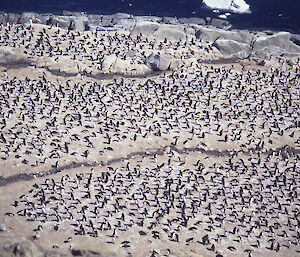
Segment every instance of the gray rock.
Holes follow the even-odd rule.
[[[300,46],[300,35],[298,34],[291,34],[291,36],[290,40],[295,44],[299,46]]]
[[[52,17],[53,17],[53,14],[49,13],[50,14],[37,14],[35,21],[35,23],[42,24],[47,24],[48,20]]]
[[[178,19],[175,17],[163,17],[162,22],[166,24],[175,24],[173,25],[178,24]]]
[[[254,44],[254,49],[255,51],[260,50],[266,48],[278,48],[290,53],[300,53],[300,47],[292,42],[291,39],[291,33],[287,32],[280,32],[273,35],[267,36],[262,36],[258,37]]]
[[[0,13],[0,24],[4,24],[8,23],[13,24],[11,23],[17,24],[18,20],[19,20],[20,14],[8,13]]]
[[[69,28],[70,25],[72,25],[71,22],[71,18],[67,16],[54,16],[49,18],[46,24],[49,25],[58,26],[56,27],[65,28]]]
[[[32,23],[36,23],[37,21],[37,17],[38,15],[36,13],[32,12],[23,12],[20,17],[18,21],[19,24],[24,24],[32,22]]]
[[[103,19],[103,15],[88,15],[88,26],[92,28],[92,27],[96,27],[101,26],[102,21]]]
[[[104,16],[101,23],[101,26],[108,27],[116,27],[116,29],[132,30],[136,24],[137,22],[135,18],[134,19],[132,15],[125,13],[116,13],[116,14]],[[104,23],[102,22],[106,22],[106,24]]]
[[[248,57],[251,51],[250,50],[250,45],[248,44],[242,43],[232,40],[223,39],[219,39],[214,42],[213,46],[215,46],[223,55],[227,56],[240,58],[244,58]]]
[[[95,251],[85,250],[73,248],[72,250],[71,248],[71,252],[72,256],[76,256],[93,257],[116,257],[116,255],[112,253],[106,254],[105,255]]]
[[[70,21],[70,25],[69,23],[68,29],[73,30],[81,31],[85,31],[87,27],[88,22],[88,18],[84,16],[79,16],[81,17],[72,18]]]
[[[147,57],[145,61],[145,65],[151,69],[151,70],[156,71],[163,71],[169,69],[170,64],[170,60],[167,58],[158,54],[151,54],[151,55]]]
[[[0,64],[5,65],[24,64],[29,64],[30,62],[28,58],[18,49],[6,46],[2,46],[1,48],[0,46]]]
[[[28,240],[21,238],[0,237],[0,248],[1,256],[10,257],[20,256],[29,257],[34,257],[43,256],[40,248],[38,247],[32,242]]]
[[[162,17],[156,16],[134,16],[134,17],[138,23],[141,22],[149,22],[162,23],[163,19]]]
[[[98,256],[102,257],[104,256],[100,253],[94,251],[90,251],[79,249],[74,248],[72,249],[71,250],[71,254],[74,256],[89,256],[91,257],[96,256],[94,257]],[[113,256],[112,254],[111,256]]]
[[[110,15],[106,15],[108,16],[102,16],[104,17],[100,19],[100,24],[98,25],[106,27],[113,26],[117,24],[117,19],[114,17]]]
[[[7,230],[5,225],[1,224],[0,225],[0,232],[5,232]]]
[[[8,19],[8,14],[6,13],[0,13],[0,24],[6,24]]]
[[[116,25],[118,25],[118,27],[122,27],[126,29],[131,29],[135,26],[136,22],[132,17],[132,15],[124,13],[116,13],[118,14],[108,15],[88,15],[88,26],[92,28],[104,28],[102,29],[109,28],[113,28],[117,29]]]
[[[158,41],[163,41],[166,39],[170,41],[185,41],[186,39],[186,34],[184,29],[185,28],[178,25],[174,25],[162,24],[157,29],[157,30],[152,33],[153,37]]]
[[[206,21],[204,19],[200,18],[193,17],[191,18],[179,18],[178,21],[183,24],[190,24],[205,25],[206,23]]]
[[[253,40],[254,36],[249,32],[245,31],[228,31],[220,29],[214,28],[208,28],[200,26],[199,27],[199,28],[195,34],[196,38],[205,41],[209,42],[213,42],[217,40],[218,39],[223,39],[232,40],[243,43],[247,43],[250,44]]]
[[[204,20],[206,20],[206,25],[208,25],[218,28],[224,29],[228,29],[232,27],[232,26],[228,20],[226,20],[215,18],[208,17]]]
[[[7,22],[9,22],[11,24],[17,24],[19,19],[21,15],[19,14],[9,13],[7,17]]]
[[[182,40],[182,41],[186,40],[186,34],[183,26],[178,25],[164,24],[160,24],[155,22],[151,22],[145,21],[144,22],[140,22],[133,28],[131,32],[131,36],[141,35],[146,36],[150,36],[154,38],[158,41],[163,41],[166,39],[170,41],[177,41]]]
[[[77,17],[82,16],[86,13],[84,12],[77,12],[67,11],[63,11],[62,14],[62,16],[73,16]]]
[[[115,55],[108,55],[104,56],[102,64],[102,69],[100,70],[104,73],[109,74],[117,74],[138,75],[143,75],[147,74],[152,71],[144,64],[135,61],[135,56],[131,57],[129,56],[133,54],[134,53],[130,52],[126,59],[121,58]]]
[[[0,239],[0,256],[3,257],[70,257],[74,256],[91,257],[117,257],[117,255],[113,253],[109,253],[103,254],[98,252],[87,250],[76,249],[72,249],[70,252],[65,254],[57,252],[53,250],[47,250],[41,247],[37,244],[31,241],[24,238],[19,237],[15,237],[1,236]]]
[[[126,30],[127,30],[131,31],[135,26],[136,24],[136,20],[132,18],[127,19],[127,18],[125,19],[120,19],[117,21],[117,25]]]
[[[136,56],[135,55],[137,54],[137,52],[130,50],[126,52],[126,57],[132,58]]]
[[[131,19],[133,16],[131,14],[125,13],[117,13],[112,15],[114,19]]]
[[[144,22],[140,22],[133,28],[131,32],[131,36],[141,35],[146,36],[150,34],[152,34],[158,29],[160,25],[157,23],[151,22],[147,22],[148,21]]]

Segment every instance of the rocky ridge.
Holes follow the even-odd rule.
[[[120,31],[128,31],[132,37],[137,37],[142,36],[163,43],[165,40],[175,42],[186,42],[191,38],[208,43],[213,50],[215,59],[222,58],[226,58],[239,60],[251,58],[268,59],[272,56],[289,57],[295,57],[300,56],[300,50],[299,35],[293,34],[289,32],[257,31],[237,30],[226,20],[207,17],[205,19],[201,18],[182,18],[147,16],[134,16],[130,14],[123,13],[119,13],[111,15],[92,15],[81,12],[70,12],[64,11],[62,15],[44,14],[39,14],[31,12],[25,12],[21,14],[5,13],[0,13],[0,24],[42,24],[77,31],[109,31],[113,32]],[[111,60],[115,57],[107,57]]]

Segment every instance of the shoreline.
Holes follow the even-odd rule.
[[[117,12],[104,14],[95,12],[66,11],[48,12],[33,12],[29,11],[19,12],[12,12],[0,11],[0,24],[4,24],[6,22],[21,24],[29,23],[28,16],[37,17],[42,17],[42,22],[37,22],[37,24],[46,24],[50,17],[57,18],[67,18],[72,16],[76,17],[85,18],[86,21],[92,18],[101,19],[119,17],[127,18],[131,17],[132,19],[143,20],[143,18],[147,20],[159,20],[164,23],[175,24],[179,25],[186,24],[194,24],[198,25],[211,26],[224,29],[232,28],[238,30],[246,30],[251,32],[268,31],[277,32],[286,31],[295,34],[300,34],[299,28],[289,28],[283,29],[271,27],[267,25],[262,26],[256,25],[250,25],[249,22],[244,22],[240,24],[236,23],[237,17],[230,17],[230,16],[226,19],[218,17],[218,15],[213,13],[209,16],[210,15],[198,16],[184,16],[180,17],[176,16],[169,16],[147,15],[137,15],[129,13],[122,13]],[[18,19],[25,15],[26,18],[21,21]],[[10,14],[14,17],[9,18]],[[5,21],[1,20],[4,16]],[[101,26],[100,22],[97,26]],[[86,30],[90,30],[87,27]]]

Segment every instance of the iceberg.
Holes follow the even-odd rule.
[[[208,7],[212,9],[225,10],[230,11],[236,13],[241,13],[239,14],[246,13],[251,13],[250,6],[251,5],[247,4],[244,0],[203,0],[203,3]]]

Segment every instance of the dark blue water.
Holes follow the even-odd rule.
[[[32,11],[42,13],[50,13],[60,14],[63,10],[74,11],[84,11],[88,13],[99,14],[112,14],[118,12],[124,12],[136,15],[150,15],[165,16],[188,17],[202,17],[211,16],[216,17],[217,15],[210,10],[204,7],[201,0],[0,0],[0,11],[11,12],[15,12]],[[252,14],[233,14],[228,19],[236,28],[284,30],[296,32],[300,33],[300,21],[299,17],[300,9],[300,0],[245,0],[251,6]]]

